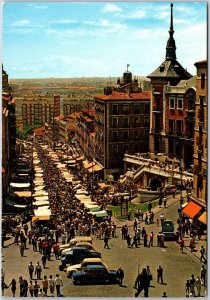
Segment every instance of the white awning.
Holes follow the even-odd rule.
[[[40,186],[36,186],[35,189],[34,187],[35,191],[39,191],[44,189],[46,187],[43,185],[38,185]]]
[[[48,200],[48,196],[42,196],[38,197],[34,197],[36,201],[41,200]]]
[[[35,205],[39,207],[44,206],[48,205],[46,206],[49,206],[49,201],[45,200],[41,200],[43,201],[38,201],[34,202],[34,206]]]
[[[12,183],[11,181],[10,186],[12,187],[19,188],[23,188],[30,187],[30,183]]]
[[[32,195],[31,191],[14,191],[14,195],[15,194],[19,197],[31,197],[32,196],[31,193]]]

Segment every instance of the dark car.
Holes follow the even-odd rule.
[[[119,283],[119,279],[117,271],[113,270],[109,270],[105,267],[107,266],[99,265],[88,265],[87,267],[82,270],[79,270],[73,273],[72,276],[73,282],[75,285],[80,284],[88,283],[97,284],[99,283],[104,284]]]
[[[101,258],[101,253],[93,251],[84,247],[74,247],[69,251],[61,255],[61,265],[59,266],[59,270],[62,271],[66,266],[68,264],[72,265],[77,264],[82,262],[84,258]]]

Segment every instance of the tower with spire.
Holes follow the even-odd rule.
[[[164,86],[168,85],[175,86],[182,80],[188,80],[193,76],[177,61],[176,54],[176,45],[174,37],[173,16],[173,5],[171,2],[170,9],[170,20],[169,37],[167,41],[166,47],[166,51],[165,60],[151,73],[147,77],[151,79],[151,94],[150,117],[150,134],[149,149],[151,153],[165,152],[166,146],[163,141],[162,136],[166,134],[165,131],[165,122],[167,110],[165,101],[164,90]]]

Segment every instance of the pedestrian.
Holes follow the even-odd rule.
[[[165,293],[164,291],[162,297],[167,297],[166,291]]]
[[[189,243],[189,247],[191,252],[192,253],[195,247],[194,240],[194,239],[191,235]]]
[[[202,262],[202,258],[203,259],[205,263],[205,256],[204,258],[205,251],[204,247],[202,244],[200,251],[201,256],[200,257],[200,262]]]
[[[142,292],[140,291],[144,290],[144,297],[149,297],[148,292],[149,294],[149,288],[150,280],[148,275],[146,271],[146,268],[143,268],[141,273],[138,274],[136,279],[135,282],[134,288],[138,289],[137,290],[135,294],[135,297],[139,297],[137,296]]]
[[[188,279],[185,284],[185,293],[186,297],[189,297],[190,291],[190,283]]]
[[[109,238],[108,235],[105,235],[104,240],[104,248],[108,247],[106,248],[110,249],[109,244],[108,246],[108,242]]]
[[[117,270],[118,277],[120,282],[120,286],[122,286],[123,281],[124,277],[124,272],[121,267]]]
[[[145,221],[145,225],[148,225],[148,214],[146,212],[145,216],[145,220],[143,221]]]
[[[201,292],[202,282],[199,275],[198,277],[197,275],[197,279],[195,281],[195,286],[197,293],[197,295],[195,296],[200,297],[201,296]]]
[[[3,278],[1,281],[1,284],[2,296],[4,296],[4,290],[8,288],[7,284],[5,282]]]
[[[42,268],[39,262],[37,262],[35,269],[35,275],[37,275],[37,279],[41,279],[41,276]]]
[[[148,205],[148,211],[151,212],[152,205],[150,200],[149,202]]]
[[[159,268],[157,270],[157,282],[158,284],[161,280],[161,284],[163,284],[163,269],[160,265]]]
[[[135,231],[133,238],[133,243],[131,245],[132,249],[135,244],[136,249],[138,247],[137,242],[136,232]]]
[[[153,230],[150,235],[149,247],[152,246],[153,246],[154,235]]]
[[[37,281],[36,279],[33,286],[34,296],[34,297],[38,297],[38,294],[40,286],[37,282]]]
[[[26,279],[24,279],[23,282],[23,287],[22,291],[23,293],[23,297],[27,297],[28,289],[28,283]]]
[[[157,223],[157,227],[159,227],[159,221],[158,217],[156,221]]]
[[[21,256],[24,256],[25,245],[22,241],[22,243],[20,243],[19,247]]]
[[[164,198],[163,203],[164,204],[164,208],[166,208],[166,204],[167,200],[165,196]]]
[[[55,282],[54,281],[52,275],[50,275],[48,281],[48,285],[50,292],[50,296],[53,297],[54,297]]]
[[[33,279],[34,267],[32,263],[32,261],[31,261],[28,266],[28,271],[30,276],[30,280],[32,280]]]
[[[31,280],[28,286],[28,289],[31,296],[32,298],[34,295],[34,288],[32,280]]]
[[[201,270],[201,272],[200,277],[203,285],[206,286],[206,269],[204,265],[202,265]]]
[[[23,288],[24,284],[24,281],[21,275],[19,278],[19,283],[20,297],[23,297],[23,292],[24,286]]]
[[[55,281],[54,279],[57,295],[57,297],[61,296],[60,289],[61,286],[63,286],[63,284],[62,280],[59,276],[59,274],[56,274],[56,276]]]
[[[64,232],[61,237],[62,244],[63,246],[66,242],[66,236]]]
[[[151,280],[152,280],[152,276],[149,266],[146,266],[146,271],[149,277],[150,282]],[[149,282],[149,287],[150,285],[150,284]]]
[[[53,248],[53,250],[56,260],[59,259],[59,251],[60,247],[58,243],[54,243]]]
[[[160,216],[161,226],[163,225],[163,222],[165,218],[163,212]]]
[[[180,243],[180,247],[181,253],[183,253],[184,245],[184,240],[185,239],[181,238]]]
[[[9,286],[7,287],[10,287],[11,285],[11,289],[13,297],[15,297],[16,289],[16,280],[14,279],[13,278]]]
[[[131,245],[131,238],[129,234],[127,236],[127,245],[130,249]]]
[[[190,280],[189,279],[190,285],[190,296],[193,296],[194,298],[195,294],[195,279],[193,274],[192,273]]]
[[[147,239],[148,237],[147,233],[145,233],[143,239],[144,237],[144,247],[147,247]]]
[[[140,227],[137,229],[136,236],[137,240],[137,244],[140,245],[140,240],[141,236]]]
[[[47,258],[46,254],[44,254],[41,259],[44,270],[46,268],[46,264]]]
[[[45,275],[43,280],[42,281],[43,292],[45,297],[47,297],[48,283],[47,276]]]

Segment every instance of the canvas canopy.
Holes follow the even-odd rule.
[[[23,188],[30,187],[30,183],[12,183],[11,181],[10,186],[12,187],[19,188]]]
[[[15,191],[14,194],[15,194],[19,197],[31,197],[32,195],[31,191]]]

